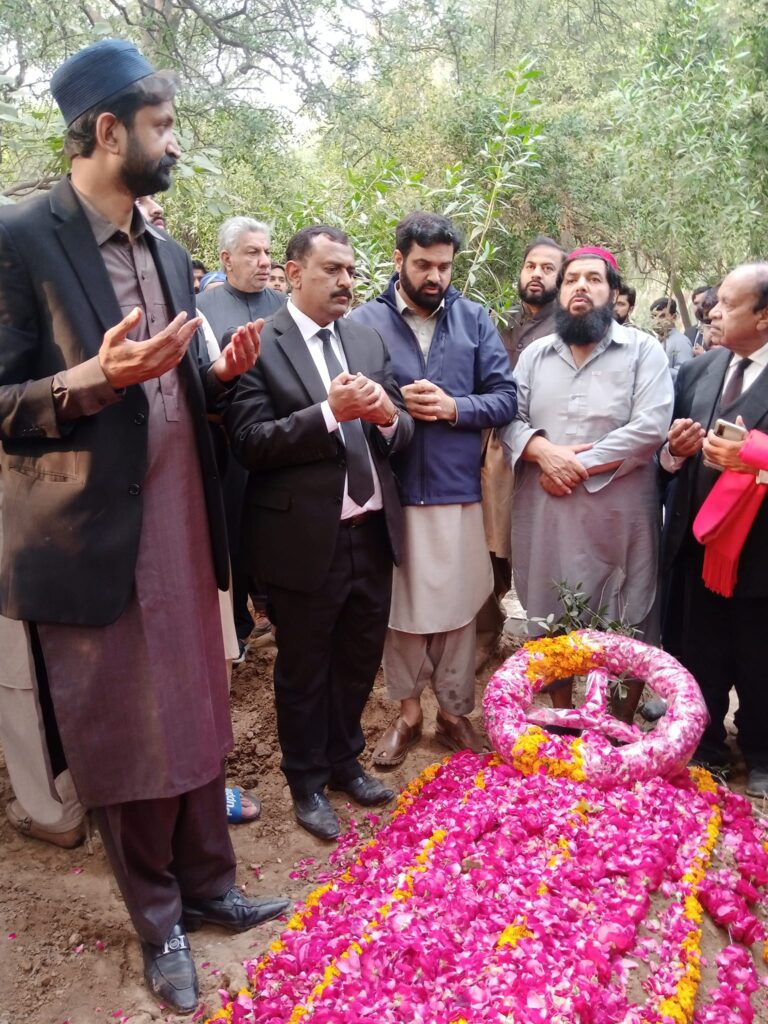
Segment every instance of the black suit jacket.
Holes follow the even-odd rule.
[[[142,518],[141,490],[147,462],[147,402],[141,385],[129,387],[118,402],[67,423],[58,423],[52,393],[53,375],[97,356],[105,331],[122,320],[122,314],[91,228],[69,180],[63,179],[46,196],[0,210],[0,437],[4,450],[4,545],[0,575],[0,612],[10,617],[33,621],[102,625],[117,620],[131,596]],[[189,352],[179,366],[193,413],[205,492],[217,580],[222,589],[228,584],[228,563],[218,476],[205,411],[223,397]],[[196,315],[189,255],[166,235],[161,240],[146,234],[172,316],[182,311]],[[169,509],[170,516],[184,511]]]
[[[268,320],[262,333],[261,355],[255,367],[241,378],[225,422],[235,456],[249,471],[241,546],[248,567],[262,582],[304,592],[319,588],[329,571],[339,528],[346,468],[344,447],[336,432],[328,433],[320,405],[328,395],[302,336],[286,307]],[[377,331],[346,319],[335,323],[351,374],[359,371],[382,385],[400,411],[397,430],[389,443],[372,424],[362,423],[380,482],[393,560],[398,562],[402,536],[402,512],[388,456],[408,444],[414,427],[393,377],[387,348]]]
[[[732,353],[723,347],[718,347],[682,365],[677,378],[674,418],[692,418],[708,431],[719,417],[732,421],[740,414],[748,428],[768,432],[768,367],[761,374],[736,402],[718,410],[718,401]],[[663,570],[669,571],[685,551],[685,541],[690,538],[693,521],[703,501],[720,476],[719,472],[704,466],[700,454],[687,459],[672,482],[667,511],[663,557]],[[750,531],[739,561],[738,580],[733,594],[737,597],[768,597],[768,499],[762,505]]]

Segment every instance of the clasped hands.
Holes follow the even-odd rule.
[[[351,374],[347,372],[343,372],[332,380],[328,395],[328,400],[331,411],[338,422],[344,422],[359,418],[380,426],[384,426],[391,423],[397,409],[381,384],[368,378],[362,373]]]
[[[705,460],[711,465],[724,470],[731,470],[755,475],[758,471],[755,467],[749,465],[741,460],[740,453],[745,440],[728,440],[718,436],[711,430],[707,433],[699,422],[684,418],[674,420],[670,428],[667,440],[670,454],[675,457],[691,457],[701,450]],[[735,422],[740,426],[745,426],[743,419],[739,415]]]
[[[410,384],[402,386],[401,391],[407,410],[414,419],[429,422],[444,420],[454,423],[457,419],[457,408],[455,400],[437,385],[426,379],[419,379]]]
[[[189,320],[186,313],[181,313],[164,329],[145,341],[133,341],[127,336],[140,322],[143,312],[136,306],[123,320],[105,333],[98,356],[101,367],[109,384],[117,390],[158,377],[179,365],[202,320],[198,316]],[[260,332],[265,322],[261,319],[246,324],[236,330],[226,348],[212,364],[213,373],[222,382],[228,382],[254,366],[260,352]]]
[[[523,459],[537,463],[541,471],[539,482],[542,488],[549,494],[557,497],[570,495],[576,487],[588,479],[589,474],[587,469],[577,456],[580,452],[589,451],[593,444],[561,445],[554,444],[539,434],[530,439],[523,453]]]

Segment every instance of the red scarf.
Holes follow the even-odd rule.
[[[705,546],[705,552],[702,578],[707,588],[724,597],[733,597],[740,555],[750,530],[766,493],[766,484],[757,484],[756,475],[725,469],[700,508],[693,525],[693,531],[697,540]],[[757,431],[750,431],[739,453],[742,461],[756,468],[768,470],[768,435]]]

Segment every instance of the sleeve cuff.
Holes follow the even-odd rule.
[[[330,407],[329,401],[326,400],[321,403],[321,408],[327,431],[331,433],[339,428],[339,423],[336,419]]]
[[[397,429],[399,421],[399,412],[393,423],[387,426],[379,425],[377,428],[384,439],[388,441],[392,439]]]
[[[124,391],[116,391],[106,379],[97,355],[82,363],[61,371],[54,376],[52,386],[52,393],[58,419],[62,422],[68,422],[83,416],[94,415],[106,407],[119,402]]]
[[[215,401],[224,396],[235,388],[240,378],[236,377],[231,380],[225,382],[221,381],[214,371],[213,367],[213,363],[207,368],[206,379],[206,388],[207,396]]]
[[[659,459],[660,464],[663,469],[670,473],[674,473],[678,472],[686,460],[686,456],[673,456],[670,452],[669,447],[669,443],[665,442],[660,452]]]

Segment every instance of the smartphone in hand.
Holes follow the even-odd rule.
[[[743,441],[748,432],[746,428],[738,424],[719,418],[718,418],[712,430],[716,436],[731,441]],[[722,467],[715,465],[703,457],[703,463],[710,468],[722,471]]]
[[[746,427],[718,418],[713,429],[716,436],[731,441],[739,441],[744,440],[748,432]]]

